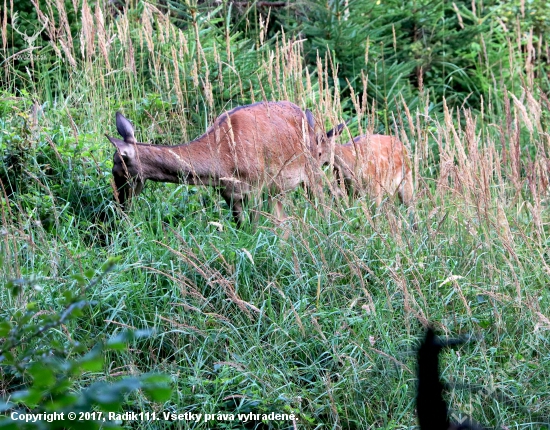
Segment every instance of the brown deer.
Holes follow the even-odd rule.
[[[365,190],[380,206],[384,194],[394,195],[396,191],[402,203],[409,206],[413,197],[413,183],[410,159],[404,146],[398,139],[385,135],[363,135],[346,144],[334,146],[334,168],[339,181],[343,180],[349,193],[352,189],[355,194],[360,194]],[[329,163],[325,156],[324,163]]]
[[[273,197],[282,192],[293,189],[302,183],[313,185],[314,169],[319,166],[320,145],[326,145],[325,139],[334,134],[332,130],[326,134],[316,134],[313,116],[310,111],[304,112],[293,103],[282,101],[278,102],[261,102],[235,108],[219,116],[206,133],[189,143],[173,146],[144,144],[136,141],[132,124],[120,112],[116,113],[116,127],[123,140],[107,136],[116,148],[112,170],[116,187],[115,198],[124,206],[127,201],[141,192],[146,180],[161,182],[184,183],[218,187],[222,196],[232,209],[233,214],[238,226],[243,222],[243,202],[252,191],[266,187],[269,192],[269,204],[273,205]],[[274,212],[279,221],[284,217],[283,205],[277,200]]]

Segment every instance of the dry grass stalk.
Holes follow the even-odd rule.
[[[7,52],[8,34],[7,29],[8,13],[7,0],[4,0],[4,3],[2,17],[2,26],[1,24],[2,30],[2,49],[4,54],[4,58],[8,57],[7,56]],[[10,0],[10,7],[12,11],[13,9],[13,0]]]
[[[86,60],[87,63],[91,63],[92,58],[95,50],[95,32],[93,24],[93,17],[89,6],[87,0],[83,0],[82,3],[82,19],[81,17],[82,27],[80,39],[81,47],[81,52],[82,58]]]
[[[99,1],[96,5],[95,15],[97,36],[98,41],[99,49],[103,56],[107,70],[107,71],[111,71],[111,67],[109,59],[109,52],[108,48],[109,40],[109,36],[105,28],[105,22],[102,8]]]

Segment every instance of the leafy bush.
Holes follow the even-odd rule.
[[[109,173],[105,161],[96,161],[94,154],[98,148],[97,139],[90,140],[84,134],[75,140],[73,131],[55,120],[55,110],[52,110],[51,126],[45,125],[43,119],[44,114],[50,111],[47,107],[28,103],[28,98],[21,98],[6,96],[0,103],[0,109],[7,113],[0,123],[0,156],[3,162],[0,167],[0,182],[5,193],[2,203],[15,220],[25,214],[42,224],[47,231],[54,230],[59,222],[60,214],[55,206],[60,204],[67,205],[64,216],[82,215],[90,225],[101,225],[109,221],[107,206],[111,199],[111,191],[106,179],[98,183],[95,179],[98,171]]]
[[[453,389],[451,405],[492,426],[536,428],[549,417],[548,380],[548,268],[549,220],[548,201],[548,104],[542,62],[546,48],[542,37],[532,58],[529,33],[510,24],[518,15],[512,10],[503,28],[498,19],[505,2],[455,2],[457,7],[441,2],[381,2],[337,1],[298,1],[270,12],[258,2],[202,1],[132,2],[113,17],[104,3],[76,2],[83,25],[70,44],[59,21],[48,49],[58,50],[55,66],[31,67],[19,85],[10,60],[2,64],[7,90],[0,99],[2,182],[12,188],[2,195],[0,237],[0,280],[23,286],[19,295],[0,288],[2,333],[12,341],[1,383],[10,408],[42,411],[56,402],[97,411],[111,409],[221,412],[296,412],[299,427],[409,428],[415,426],[413,345],[423,323],[430,322],[446,333],[478,333],[484,339],[445,358],[444,379],[475,384],[476,391]],[[279,225],[267,213],[255,224],[237,230],[217,192],[207,187],[149,183],[127,212],[121,213],[112,201],[110,170],[113,150],[103,133],[115,134],[114,112],[121,109],[135,124],[138,141],[171,144],[189,140],[201,134],[220,113],[235,106],[265,99],[287,99],[313,111],[317,120],[328,125],[352,118],[342,140],[366,130],[396,133],[410,151],[417,189],[412,207],[418,220],[417,230],[410,230],[406,210],[389,199],[376,208],[367,197],[343,199],[324,192],[312,197],[302,190],[279,196],[290,217]],[[170,374],[174,385],[170,403],[153,406],[139,388],[152,381],[136,376],[153,370]],[[91,273],[79,280],[70,277],[113,255],[120,257],[119,266],[90,288]],[[130,347],[123,350],[112,327],[154,328],[154,335],[121,336]],[[253,423],[249,426],[289,428],[293,423]],[[63,2],[44,0],[46,12]],[[224,422],[218,426],[242,429],[242,423]],[[470,43],[459,44],[464,35],[476,35]],[[332,187],[330,171],[326,171],[326,189]],[[35,122],[34,103],[43,110]],[[49,323],[54,327],[32,338]],[[493,395],[476,395],[487,387]],[[59,319],[74,304],[65,321]]]
[[[0,428],[70,428],[74,427],[94,429],[103,428],[120,428],[116,422],[104,421],[107,416],[99,413],[121,411],[130,394],[136,395],[139,390],[152,402],[163,402],[169,399],[171,394],[169,377],[158,374],[148,374],[121,378],[115,382],[99,381],[89,383],[88,375],[104,371],[106,354],[111,351],[120,352],[126,350],[127,344],[149,335],[149,331],[125,331],[104,342],[91,338],[74,339],[67,330],[85,316],[88,308],[96,304],[86,298],[88,291],[101,281],[102,277],[114,268],[116,260],[110,260],[103,268],[102,274],[94,277],[93,270],[73,277],[81,289],[77,295],[68,289],[56,304],[64,310],[52,311],[40,308],[37,301],[28,302],[23,308],[14,311],[7,309],[0,311],[0,336],[3,340],[0,352],[1,392],[0,411],[7,416],[0,417]],[[18,296],[22,298],[28,296],[27,289],[41,290],[36,281],[18,279],[9,281],[5,287],[11,291],[10,300],[16,304]],[[63,418],[52,421],[42,419],[28,423],[17,418],[19,414],[51,414],[55,412]],[[76,414],[76,421],[67,415],[71,412]],[[60,336],[58,331],[65,331],[68,336]]]

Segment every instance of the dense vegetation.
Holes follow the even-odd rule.
[[[550,9],[545,1],[412,1],[306,0],[293,2],[137,1],[42,0],[37,3],[11,0],[1,11],[2,37],[0,119],[0,284],[0,412],[104,411],[163,413],[295,413],[296,421],[179,421],[178,428],[414,428],[415,350],[423,326],[431,322],[443,335],[471,334],[477,339],[443,355],[443,375],[451,387],[449,398],[455,419],[470,416],[493,428],[550,429],[550,329],[548,185],[550,164],[548,43],[544,36],[550,28]],[[290,219],[280,226],[267,211],[259,220],[237,230],[225,203],[212,188],[150,183],[125,214],[112,199],[112,148],[103,133],[116,134],[114,115],[119,109],[136,124],[139,141],[175,144],[197,137],[225,109],[261,100],[289,100],[309,110],[327,126],[350,119],[340,143],[367,131],[398,135],[411,153],[417,190],[412,209],[418,222],[412,230],[409,211],[390,198],[378,209],[368,198],[337,198],[331,173],[326,171],[323,194],[299,190],[281,197]],[[88,427],[115,426],[126,428],[171,428],[172,423],[161,421],[87,421]],[[0,426],[39,427],[0,417]],[[71,423],[52,422],[39,424],[69,428]],[[266,211],[260,200],[248,208]]]

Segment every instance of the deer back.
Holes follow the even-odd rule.
[[[224,177],[232,177],[252,185],[265,185],[282,190],[290,189],[307,180],[306,169],[308,160],[315,157],[315,140],[312,128],[305,113],[297,106],[289,102],[260,102],[254,104],[235,108],[219,116],[206,133],[186,146],[199,147],[207,151],[202,158],[215,168],[215,176]],[[191,148],[184,146],[179,149],[184,153]],[[194,159],[194,164],[201,163],[200,159]]]

